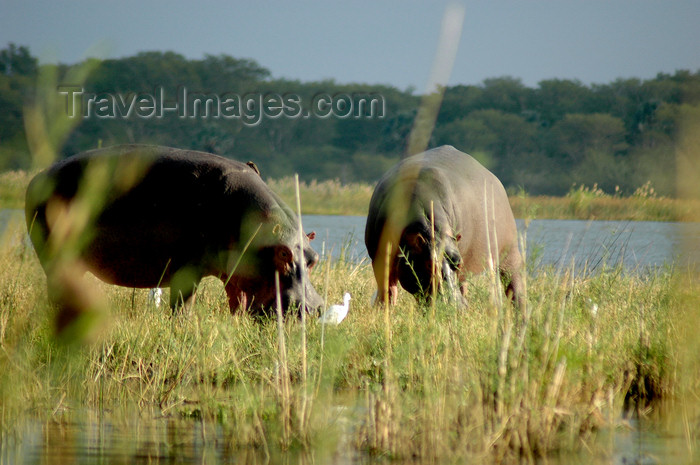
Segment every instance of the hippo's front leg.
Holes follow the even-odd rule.
[[[247,294],[241,289],[231,280],[222,279],[224,282],[226,292],[231,313],[234,314],[239,308],[244,310],[247,308],[248,304]]]

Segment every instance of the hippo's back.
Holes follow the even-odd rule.
[[[435,207],[436,220],[449,222],[451,227],[462,236],[460,247],[465,254],[478,250],[478,257],[485,255],[482,234],[495,217],[495,229],[500,238],[499,245],[511,249],[517,236],[515,222],[504,187],[496,176],[469,155],[449,146],[442,146],[402,160],[388,171],[379,181],[371,198],[365,234],[365,242],[371,257],[376,253],[380,235],[389,218],[401,218],[408,224],[420,216],[430,217],[430,203]]]
[[[217,251],[224,250],[239,239],[242,219],[249,209],[258,212],[274,208],[276,200],[258,174],[245,164],[207,153],[156,146],[126,145],[84,152],[56,163],[33,179],[28,188],[26,200],[26,217],[32,240],[42,262],[46,259],[45,247],[49,234],[64,222],[74,227],[86,227],[79,235],[81,242],[75,244],[90,270],[107,282],[137,287],[149,287],[168,281],[168,269],[177,269],[189,263],[201,263],[212,268]]]
[[[444,145],[404,159],[389,170],[378,183],[380,187],[384,186],[389,188],[400,182],[408,181],[413,182],[417,179],[424,179],[431,176],[439,177],[440,181],[449,183],[452,188],[474,187],[483,186],[484,182],[501,184],[499,180],[487,169],[471,156],[458,150],[452,146]]]
[[[247,165],[209,153],[157,146],[141,145],[121,145],[112,147],[87,151],[59,161],[38,175],[33,179],[27,192],[27,205],[31,207],[45,200],[49,193],[41,184],[48,179],[51,185],[50,195],[59,195],[67,199],[73,198],[80,189],[90,189],[96,193],[111,195],[117,195],[135,188],[142,190],[157,190],[168,196],[177,196],[179,192],[191,197],[196,184],[201,185],[203,180],[219,182],[225,175],[236,174],[255,179],[254,173]]]
[[[439,172],[437,175],[441,182],[448,184],[450,191],[448,201],[455,202],[458,210],[469,211],[471,216],[476,214],[476,210],[484,211],[484,203],[487,199],[495,205],[486,205],[488,210],[495,206],[498,213],[506,213],[506,217],[511,212],[505,188],[496,176],[473,157],[451,146],[447,145],[427,151],[422,159],[418,157],[410,162],[420,164],[424,170],[428,167]]]

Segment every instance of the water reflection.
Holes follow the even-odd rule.
[[[284,453],[259,447],[237,448],[232,446],[231,434],[215,422],[171,417],[141,415],[128,421],[114,421],[87,411],[83,421],[65,422],[49,421],[43,422],[27,420],[10,434],[3,434],[0,464],[43,464],[47,465],[121,463],[127,464],[157,463],[180,464],[206,464],[229,463],[256,464],[281,463],[308,464],[326,463],[343,464],[373,463],[377,459],[347,450],[317,450],[313,451],[293,450]],[[616,428],[597,432],[597,436],[584,439],[579,452],[548,456],[536,460],[539,465],[630,464],[644,465],[669,464],[696,464],[699,438],[686,437],[682,430],[683,421],[677,416],[664,414],[665,421],[646,419],[641,422],[619,420]],[[405,461],[391,461],[396,464],[410,463]],[[411,465],[422,463],[411,459]]]
[[[4,441],[2,463],[15,463],[57,465],[73,464],[116,463],[132,464],[149,463],[189,464],[196,463],[236,463],[257,464],[270,463],[270,458],[264,450],[253,448],[232,448],[221,427],[214,423],[193,419],[184,419],[167,417],[145,418],[135,418],[125,422],[115,422],[87,412],[85,420],[72,422],[63,422],[48,421],[43,423],[30,420],[16,430],[14,441]]]
[[[662,465],[666,464],[693,465],[700,463],[700,457],[698,449],[700,438],[686,435],[690,432],[683,430],[687,423],[676,409],[651,418],[644,418],[639,421],[619,421],[616,428],[599,431],[596,437],[584,442],[582,449],[579,453],[568,453],[539,460],[540,465]],[[694,421],[700,421],[699,417]]]

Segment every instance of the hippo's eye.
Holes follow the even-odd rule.
[[[311,256],[307,256],[307,260],[306,265],[309,271],[311,271],[313,268],[318,262],[318,257],[313,255]]]
[[[457,271],[459,268],[461,264],[461,256],[457,253],[452,253],[446,252],[445,255],[446,261],[447,259],[448,264],[452,270]]]
[[[286,270],[288,266],[292,265],[293,261],[293,255],[291,250],[287,247],[283,245],[275,247],[275,264],[278,270]]]

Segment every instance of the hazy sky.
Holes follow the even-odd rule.
[[[389,84],[405,90],[409,85],[422,93],[428,81],[439,38],[441,21],[448,1],[253,1],[122,0],[118,2],[94,0],[0,0],[0,49],[10,42],[26,46],[43,61],[77,62],[86,56],[121,57],[148,50],[175,51],[189,58],[200,58],[207,54],[226,54],[239,58],[252,58],[272,72],[273,76],[306,81],[332,78],[341,83]],[[535,86],[540,80],[552,78],[577,79],[585,83],[607,83],[619,77],[653,78],[658,72],[672,73],[679,69],[700,70],[700,0],[476,0],[463,2],[466,13],[449,84],[477,84],[487,77],[510,76],[521,78],[526,85]]]

